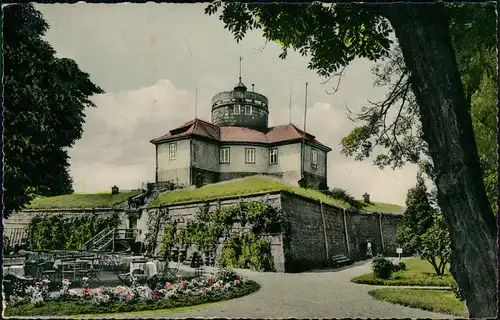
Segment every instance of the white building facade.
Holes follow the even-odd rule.
[[[304,132],[291,124],[272,127],[268,127],[268,101],[266,97],[254,92],[249,92],[240,81],[233,91],[218,93],[212,100],[212,123],[197,119],[191,120],[172,130],[164,136],[151,140],[156,147],[156,182],[169,182],[186,187],[194,185],[198,186],[253,175],[270,175],[281,178],[285,183],[317,189],[326,189],[327,173],[327,156],[331,149],[317,141],[313,135]]]

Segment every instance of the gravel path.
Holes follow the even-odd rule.
[[[371,264],[367,262],[361,262],[353,266],[342,270],[324,271],[295,274],[259,273],[246,270],[237,270],[237,272],[259,283],[262,287],[258,292],[241,298],[219,303],[197,307],[180,312],[151,313],[135,314],[127,316],[135,318],[190,318],[194,317],[255,318],[376,318],[453,318],[453,316],[404,307],[376,300],[369,296],[367,292],[377,287],[351,283],[350,278],[369,272]],[[126,314],[115,315],[114,318],[127,318]]]

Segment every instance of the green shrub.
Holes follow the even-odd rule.
[[[395,268],[394,264],[390,261],[379,255],[373,260],[373,264],[372,268],[375,276],[377,278],[386,279],[390,279],[390,278],[392,274],[395,270]]]
[[[118,227],[120,220],[117,214],[107,215],[99,215],[95,214],[72,216],[67,216],[60,214],[55,215],[47,214],[37,214],[29,223],[27,229],[27,242],[29,250],[56,250],[60,249],[71,250],[78,250],[82,248],[84,244],[104,229],[112,229]]]
[[[397,263],[399,264],[394,265],[394,270],[395,272],[399,271],[403,271],[407,270],[407,267],[405,263],[401,261],[401,262]]]
[[[464,299],[462,291],[459,287],[454,278],[451,285],[451,288],[456,298],[460,300],[461,301],[465,301],[465,297]]]

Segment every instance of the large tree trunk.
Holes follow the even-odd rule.
[[[452,246],[451,272],[464,293],[468,309],[471,317],[495,317],[497,310],[497,273],[496,222],[486,195],[469,112],[470,105],[465,97],[448,29],[448,21],[443,4],[396,4],[383,6],[379,8],[392,24],[401,48],[407,67],[411,71],[412,87],[419,106],[423,134],[435,167],[438,202],[450,231]]]

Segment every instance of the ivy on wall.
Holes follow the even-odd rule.
[[[146,249],[146,252],[152,253],[155,251],[158,232],[158,227],[159,228],[163,220],[164,219],[168,218],[169,210],[168,212],[168,207],[164,206],[160,206],[157,210],[150,210],[148,213],[147,232],[146,232],[144,241]]]
[[[28,248],[32,250],[78,250],[82,248],[84,243],[105,229],[112,229],[118,227],[120,220],[118,214],[106,215],[107,216],[95,214],[72,216],[59,214],[55,215],[44,214],[36,215],[29,223],[26,231]]]
[[[174,247],[185,247],[191,245],[196,245],[198,250],[206,253],[215,251],[219,243],[224,243],[220,261],[222,266],[254,269],[264,271],[270,271],[274,270],[270,243],[263,238],[267,235],[286,232],[286,221],[280,210],[264,202],[242,202],[237,205],[220,208],[212,212],[208,212],[208,205],[201,206],[200,211],[196,218],[188,222],[184,228],[180,228],[176,222],[168,221],[164,227],[164,235],[162,246],[162,254],[168,252]]]

